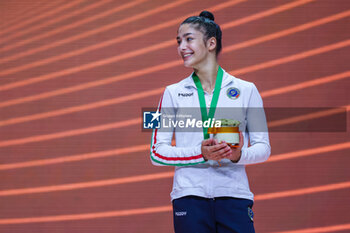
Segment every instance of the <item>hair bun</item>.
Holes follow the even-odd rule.
[[[214,16],[211,12],[207,11],[202,11],[199,16],[202,17],[207,18],[213,21],[214,21]]]

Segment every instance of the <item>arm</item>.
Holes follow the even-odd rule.
[[[247,112],[247,132],[244,133],[245,138],[249,139],[251,147],[244,146],[241,151],[241,156],[237,164],[251,164],[263,162],[267,160],[270,155],[271,151],[269,140],[268,131],[265,113],[263,107],[263,102],[261,97],[257,89],[253,83],[252,92],[249,101]],[[248,140],[245,140],[245,144],[248,145]]]
[[[171,166],[180,166],[195,165],[200,163],[204,163],[205,161],[201,152],[201,144],[195,145],[191,147],[181,147],[171,146],[171,142],[173,135],[173,129],[167,130],[166,131],[162,130],[155,129],[153,132],[152,137],[151,149],[150,153],[152,164],[158,166],[166,165]],[[170,92],[167,87],[160,101],[158,109],[162,114],[175,114],[174,107],[172,97]]]

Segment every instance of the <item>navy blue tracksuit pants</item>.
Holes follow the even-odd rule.
[[[195,196],[187,196],[173,200],[173,212],[175,233],[253,233],[255,232],[253,224],[253,213],[252,211],[253,201],[246,199],[227,197],[210,198],[212,199]]]

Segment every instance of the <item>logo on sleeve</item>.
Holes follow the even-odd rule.
[[[227,89],[227,96],[231,99],[237,99],[240,95],[240,90],[237,88],[234,87],[232,88]]]

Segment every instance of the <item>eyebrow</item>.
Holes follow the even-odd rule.
[[[183,36],[185,37],[192,34],[194,33],[185,33]],[[177,40],[181,38],[179,37],[178,35],[176,38]]]

